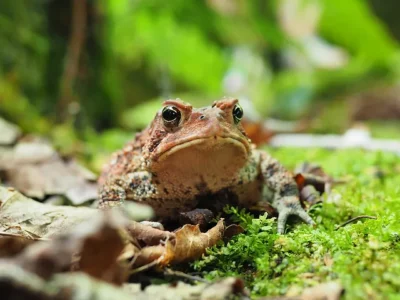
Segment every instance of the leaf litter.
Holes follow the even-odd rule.
[[[81,272],[87,275],[89,281],[96,280],[120,286],[128,280],[131,266],[137,268],[142,267],[149,263],[156,262],[155,266],[161,268],[198,258],[205,252],[206,248],[214,245],[222,239],[225,227],[222,218],[215,226],[205,233],[201,232],[198,225],[186,225],[174,232],[164,231],[147,226],[128,218],[128,214],[123,209],[113,209],[105,212],[86,207],[54,206],[43,204],[28,198],[13,189],[0,187],[0,237],[1,245],[10,249],[2,253],[0,263],[0,269],[12,268],[15,272],[22,272],[28,278],[41,278],[51,282],[61,274],[65,275],[69,272]],[[137,211],[138,220],[146,215],[141,210],[150,211],[142,205],[129,203],[130,211]],[[15,278],[12,278],[13,270],[9,274],[3,273],[0,277],[0,281],[15,285]],[[34,292],[28,289],[24,292]],[[43,289],[38,288],[41,294]]]

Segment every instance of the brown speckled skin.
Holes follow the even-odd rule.
[[[297,186],[290,173],[283,168],[279,163],[265,152],[256,150],[247,137],[241,124],[234,121],[232,110],[239,101],[235,99],[225,99],[214,102],[213,106],[195,109],[190,105],[179,100],[166,100],[162,106],[173,106],[180,110],[181,116],[180,122],[172,126],[166,126],[159,110],[149,127],[140,133],[120,151],[114,153],[110,163],[106,165],[99,179],[100,191],[100,208],[109,208],[128,200],[150,204],[161,219],[177,219],[180,212],[186,212],[198,207],[219,209],[227,203],[244,207],[250,207],[261,201],[270,201],[279,213],[278,224],[278,232],[283,233],[288,215],[297,215],[309,224],[315,224],[300,205]]]

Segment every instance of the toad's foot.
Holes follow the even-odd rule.
[[[294,196],[288,196],[280,199],[278,203],[277,208],[279,214],[278,219],[278,234],[283,234],[285,230],[285,226],[289,215],[295,215],[299,217],[308,224],[313,226],[317,225],[315,223],[305,210],[301,206],[298,197]]]

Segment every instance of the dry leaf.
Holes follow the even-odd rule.
[[[117,209],[111,211],[103,212],[99,211],[89,219],[76,226],[66,233],[56,236],[53,240],[37,242],[27,247],[10,261],[26,270],[43,278],[48,279],[56,273],[67,271],[73,266],[73,270],[79,270],[86,273],[95,278],[116,284],[121,284],[127,279],[127,268],[119,264],[118,259],[125,244],[124,240],[120,232],[121,228],[125,228],[127,221]]]
[[[0,258],[12,257],[18,254],[28,246],[35,242],[36,241],[32,239],[28,239],[18,236],[2,236],[4,237],[0,237]]]
[[[95,278],[108,282],[116,284],[122,284],[127,278],[127,266],[124,267],[118,260],[121,253],[124,248],[126,243],[123,238],[121,231],[127,224],[128,222],[121,214],[118,210],[112,210],[97,215],[91,220],[81,224],[76,227],[68,237],[73,241],[81,241],[79,264],[79,270],[84,272]]]
[[[199,258],[203,254],[207,248],[215,245],[218,241],[222,240],[224,231],[224,222],[222,218],[216,225],[205,233],[201,232],[198,225],[185,225],[173,234],[175,235],[166,240],[165,247],[163,244],[154,246],[146,247],[143,248],[135,259],[135,266],[138,267],[155,262],[161,266],[166,266],[170,264],[175,264]]]
[[[216,225],[205,233],[201,232],[198,225],[184,225],[182,228],[175,232],[175,241],[168,240],[166,243],[166,252],[164,259],[161,263],[162,265],[175,264],[190,260],[196,259],[202,256],[207,248],[214,246],[217,242],[222,240],[224,231],[224,222],[221,218]]]
[[[274,134],[274,132],[265,127],[263,123],[261,122],[255,122],[247,119],[242,121],[242,123],[245,129],[247,135],[252,141],[252,142],[258,146],[264,144],[268,143],[271,138]]]
[[[46,281],[14,265],[0,263],[0,293],[3,299],[25,299],[48,300],[53,299],[76,300],[86,299],[105,300],[111,299],[126,300],[173,300],[177,299],[184,300],[222,300],[234,298],[239,300],[244,299],[249,299],[247,291],[243,289],[243,284],[241,280],[236,278],[227,278],[215,283],[192,285],[180,282],[174,285],[170,284],[156,285],[147,286],[143,292],[137,285],[127,284],[122,288],[94,279],[83,273],[58,274]]]
[[[248,292],[245,290],[243,281],[237,278],[229,277],[217,282],[209,284],[202,283],[197,285],[191,285],[181,282],[174,285],[169,284],[155,285],[151,285],[147,287],[142,291],[136,286],[128,285],[124,286],[125,290],[132,294],[132,299],[143,300],[173,300],[177,299],[186,300],[221,300],[230,299],[236,296],[234,299],[248,299]]]
[[[10,145],[14,143],[20,135],[21,131],[16,125],[12,124],[1,118],[0,119],[0,133],[1,131],[0,138],[0,145]]]
[[[126,228],[129,234],[136,239],[143,242],[147,246],[159,245],[161,241],[164,241],[168,239],[175,239],[175,234],[171,232],[158,229],[141,223],[135,222],[131,222]]]
[[[0,262],[0,293],[2,299],[24,299],[47,300],[53,299],[76,300],[87,299],[106,300],[110,299],[131,300],[132,296],[126,291],[111,284],[94,279],[83,273],[58,274],[54,276],[49,280],[45,280],[32,273],[29,272],[16,265],[5,262]]]
[[[78,205],[90,200],[97,198],[97,187],[96,183],[92,182],[96,176],[78,164],[73,160],[67,162],[63,160],[49,143],[42,139],[32,136],[28,136],[21,140],[16,146],[5,151],[0,151],[0,167],[4,172],[4,180],[10,185],[16,188],[27,196],[41,199],[48,195],[65,195],[73,204]]]
[[[0,186],[0,232],[20,235],[26,237],[35,237],[48,238],[66,232],[71,229],[76,225],[98,214],[98,210],[84,207],[56,206],[52,206],[43,204],[28,198],[17,192]]]

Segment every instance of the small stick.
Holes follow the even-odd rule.
[[[30,236],[26,236],[17,234],[10,233],[0,232],[0,236],[8,237],[12,237],[24,239],[28,240],[43,241],[48,241],[51,240],[47,238],[35,237],[28,235]]]
[[[336,227],[335,230],[337,230],[351,223],[361,219],[372,219],[376,220],[378,218],[374,216],[362,215],[360,216],[358,216],[351,219]]]
[[[180,271],[176,271],[169,268],[166,268],[164,271],[164,275],[180,277],[183,278],[188,279],[192,281],[197,281],[205,283],[210,283],[209,281],[203,278],[196,276],[190,275]]]
[[[132,270],[131,269],[130,275],[132,275],[149,269],[159,264],[164,258],[164,256],[160,256],[159,258],[147,264]]]

